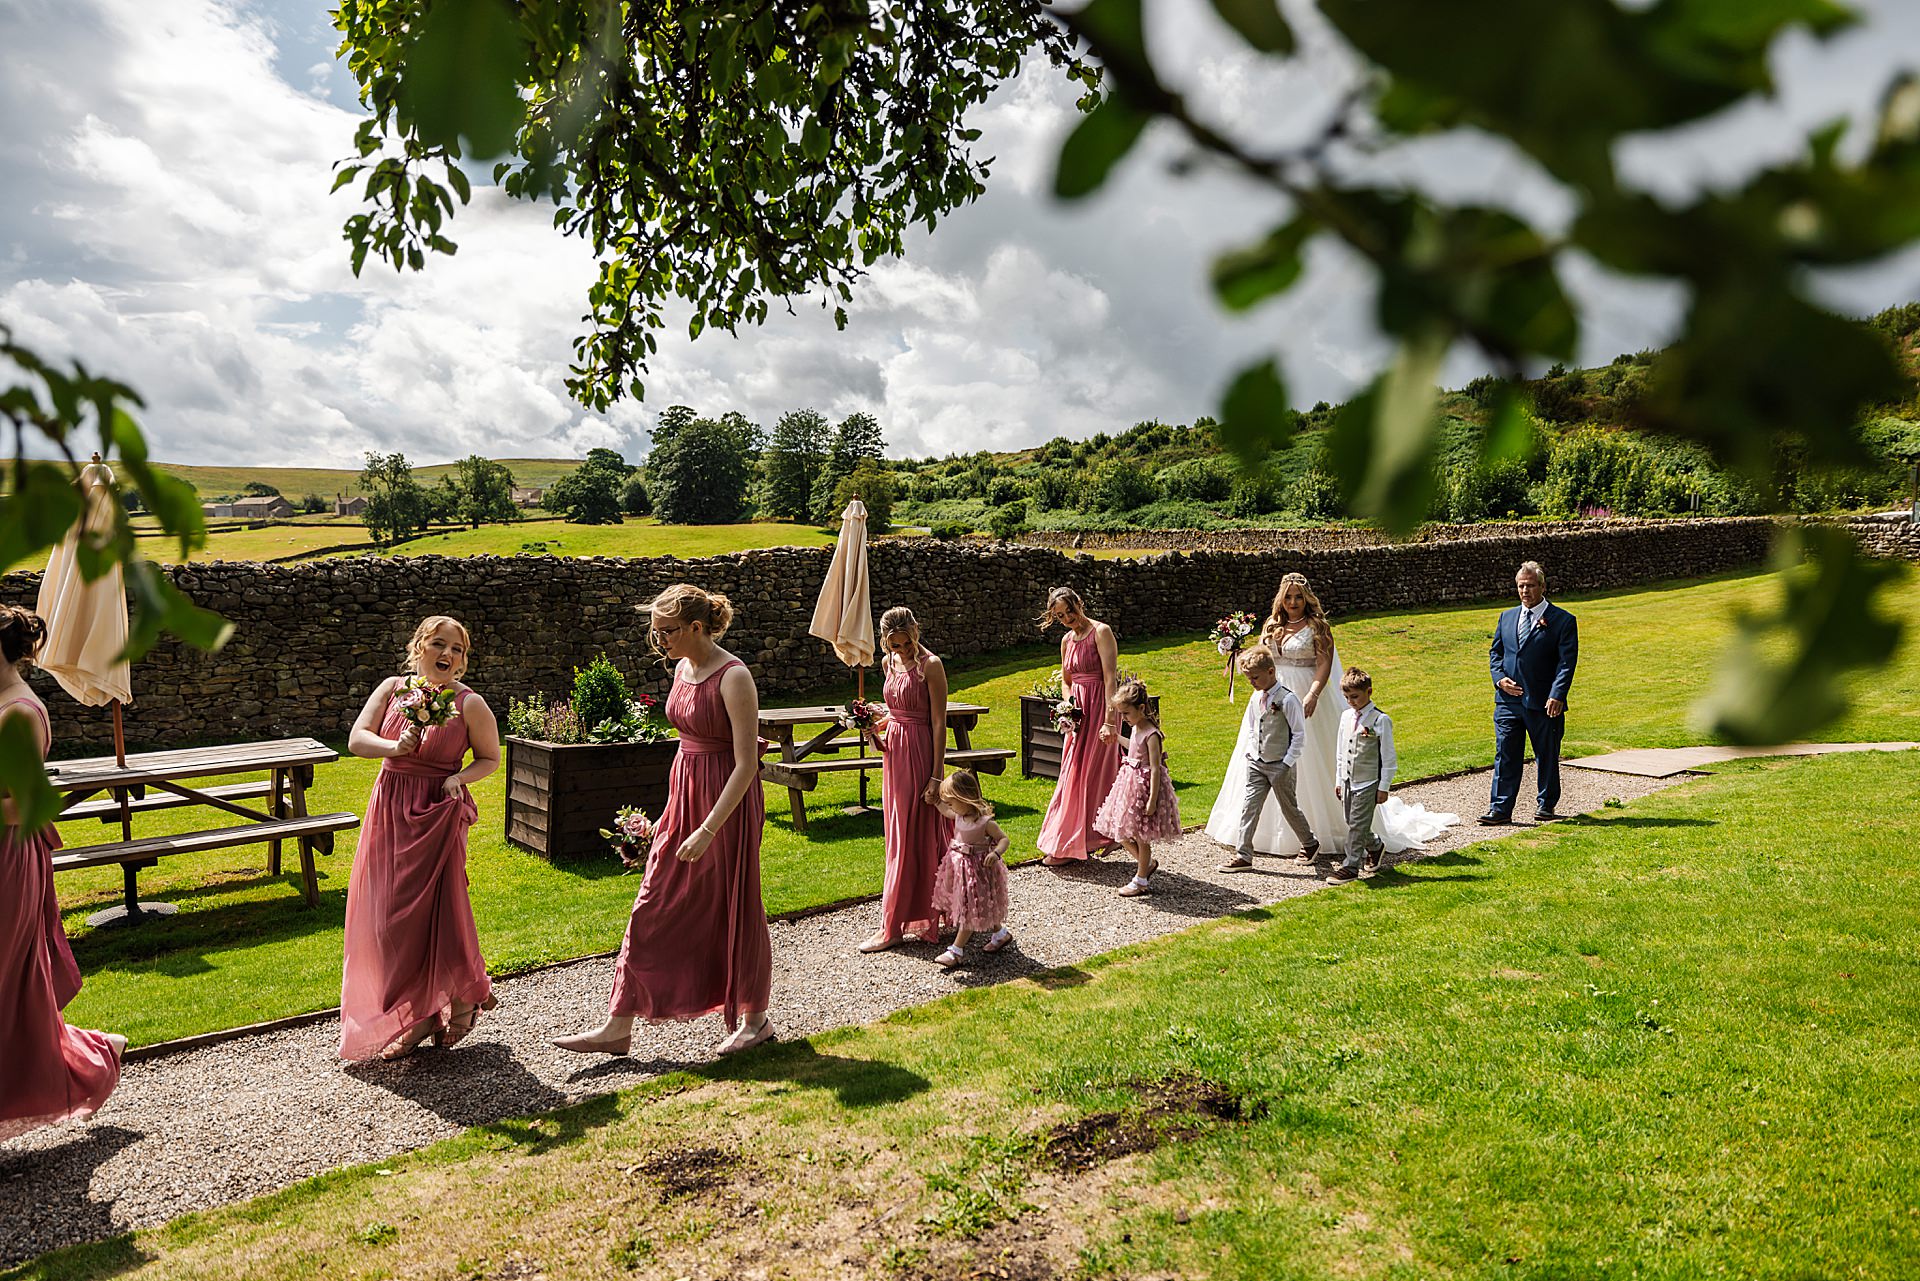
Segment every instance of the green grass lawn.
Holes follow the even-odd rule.
[[[139,1044],[330,1006],[337,1002],[344,900],[355,833],[341,833],[335,855],[321,860],[323,902],[316,911],[302,906],[292,874],[275,881],[264,876],[264,849],[241,849],[169,858],[140,875],[144,895],[181,904],[179,915],[129,931],[90,931],[83,918],[120,897],[118,869],[65,873],[56,882],[87,984],[69,1012],[78,1023],[122,1031]],[[1699,740],[1686,727],[1687,706],[1706,684],[1736,607],[1764,602],[1777,589],[1773,577],[1749,576],[1568,599],[1582,620],[1583,661],[1570,712],[1567,752],[1578,755],[1625,746],[1678,746]],[[1468,605],[1343,619],[1335,631],[1344,660],[1375,672],[1380,703],[1395,716],[1404,779],[1488,764],[1492,746],[1484,651],[1493,608]],[[616,874],[617,863],[556,867],[505,844],[500,774],[475,788],[481,811],[468,859],[473,901],[485,955],[497,973],[616,947],[638,880]],[[768,789],[763,892],[770,912],[798,909],[880,890],[883,863],[879,816],[849,817],[839,812],[856,795],[856,779],[832,774],[810,795],[808,835],[793,832],[784,789]],[[1135,642],[1123,637],[1123,665],[1139,671],[1162,700],[1170,763],[1186,822],[1205,821],[1244,703],[1227,704],[1218,655],[1202,640],[1180,637]],[[977,746],[1017,747],[1019,692],[1057,664],[1057,650],[1037,645],[1011,654],[954,663],[953,696],[993,707],[975,737]],[[1911,708],[1920,703],[1920,646],[1909,643],[1885,670],[1853,683],[1854,709],[1827,733],[1837,740],[1916,738]],[[984,780],[1019,858],[1030,858],[1051,783],[1017,778],[1017,761],[1008,774]],[[348,758],[318,771],[315,811],[364,810],[376,763]],[[203,824],[207,819],[172,810],[147,817],[136,829],[142,835]],[[1920,591],[1911,580],[1895,589],[1890,605],[1910,617],[1920,612]],[[109,830],[97,823],[65,825],[69,845],[107,840]],[[930,620],[926,642],[940,649],[940,625]],[[835,701],[851,694],[851,687],[822,694]]]
[[[1468,849],[998,987],[980,989],[535,1119],[485,1126],[421,1152],[327,1175],[279,1194],[25,1265],[12,1278],[261,1278],[437,1276],[991,1276],[1455,1279],[1907,1278],[1920,1274],[1920,996],[1911,947],[1920,927],[1920,780],[1911,757],[1856,755],[1740,764],[1636,803]],[[1069,1125],[1142,1136],[1140,1153],[1063,1174],[1052,1138]],[[1238,1119],[1147,1109],[1169,1079],[1207,1087]],[[653,1162],[705,1150],[716,1186],[673,1193]]]
[[[549,554],[561,556],[698,557],[776,546],[823,546],[833,544],[839,530],[779,522],[760,522],[708,526],[662,525],[649,518],[629,518],[617,525],[586,525],[549,522],[485,526],[410,540],[393,550],[393,555],[410,556],[434,554],[447,556]]]

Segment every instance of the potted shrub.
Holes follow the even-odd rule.
[[[1059,778],[1065,736],[1053,728],[1053,709],[1061,698],[1064,685],[1061,669],[1055,669],[1047,678],[1036,683],[1020,696],[1021,726],[1021,767],[1023,777]],[[1122,717],[1119,727],[1123,749],[1130,740],[1131,728]],[[1135,673],[1122,671],[1117,674],[1116,685],[1133,678]],[[1154,713],[1158,715],[1159,697],[1153,694],[1148,701]],[[1099,713],[1089,709],[1095,716],[1093,723],[1097,731]]]
[[[612,826],[617,812],[631,805],[657,819],[667,800],[667,777],[679,746],[654,699],[633,696],[619,671],[603,653],[584,669],[576,669],[571,701],[551,701],[540,695],[510,702],[504,745],[506,774],[505,834],[510,843],[554,861],[607,856],[609,847],[601,831]]]

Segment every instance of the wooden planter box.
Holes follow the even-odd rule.
[[[506,776],[505,836],[510,843],[553,861],[615,857],[599,829],[611,827],[615,811],[627,805],[639,806],[657,820],[666,804],[668,775],[678,750],[678,739],[642,744],[558,744],[504,735]]]
[[[1024,693],[1020,696],[1021,716],[1021,776],[1028,778],[1041,777],[1058,779],[1065,737],[1052,728],[1051,719],[1054,700]],[[1119,726],[1123,748],[1130,740],[1131,727],[1123,718]],[[1159,701],[1157,696],[1151,696],[1149,701],[1154,714],[1158,715]]]

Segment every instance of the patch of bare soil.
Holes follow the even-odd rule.
[[[730,1185],[741,1161],[737,1154],[713,1147],[697,1147],[666,1152],[634,1167],[637,1171],[658,1183],[662,1202],[693,1196]]]
[[[1190,1139],[1217,1122],[1237,1123],[1255,1119],[1264,1110],[1262,1105],[1250,1106],[1220,1083],[1187,1073],[1157,1080],[1129,1082],[1141,1097],[1141,1105],[1124,1110],[1095,1113],[1051,1128],[1042,1140],[1041,1153],[1056,1169],[1069,1174],[1084,1173],[1123,1156],[1152,1150],[1167,1142]]]
[[[905,1281],[1061,1281],[1071,1274],[1067,1260],[1057,1256],[1057,1245],[1046,1222],[1034,1224],[1010,1223],[999,1225],[970,1242],[933,1238],[926,1252],[893,1274]]]

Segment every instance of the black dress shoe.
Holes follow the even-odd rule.
[[[1477,821],[1480,826],[1508,825],[1512,822],[1511,815],[1490,810],[1479,817]]]

